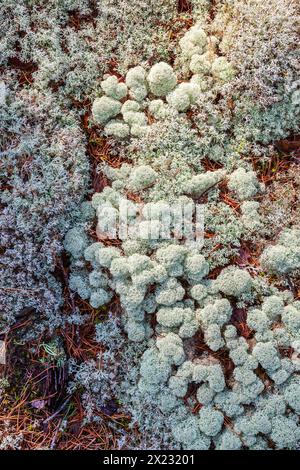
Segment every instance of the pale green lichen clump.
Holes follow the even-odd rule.
[[[285,275],[300,269],[300,229],[286,229],[280,236],[277,244],[267,247],[264,251],[261,257],[261,261],[263,268],[272,273]]]
[[[126,73],[125,82],[120,82],[115,75],[107,76],[105,80],[101,82],[101,88],[104,96],[95,99],[91,110],[95,123],[102,124],[117,116],[121,109],[122,120],[109,122],[103,129],[106,135],[122,139],[130,135],[140,137],[148,133],[148,120],[144,111],[147,107],[149,112],[158,120],[167,118],[170,113],[175,110],[180,113],[186,112],[198,102],[207,86],[207,79],[206,75],[210,75],[211,80],[217,84],[221,84],[233,78],[235,73],[225,57],[219,57],[214,53],[207,52],[199,56],[199,52],[207,49],[207,44],[215,43],[215,37],[209,38],[202,28],[195,24],[185,35],[180,42],[183,59],[191,58],[190,69],[194,74],[189,81],[182,82],[177,85],[177,77],[172,67],[164,62],[159,62],[153,65],[148,72],[141,65],[132,68]],[[130,98],[120,107],[119,101],[126,98]],[[130,131],[122,124],[123,120],[129,125]]]
[[[102,98],[98,98],[94,101],[92,110],[94,119],[98,122],[103,123],[107,122],[110,119],[116,116],[120,112],[121,108],[121,104],[115,99],[104,96],[100,97]]]
[[[155,96],[164,96],[173,90],[175,86],[177,81],[176,76],[171,66],[163,62],[161,62],[156,64],[151,68],[147,78],[149,84],[150,90]]]

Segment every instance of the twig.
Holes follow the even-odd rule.
[[[59,430],[60,427],[63,419],[61,417],[61,419],[58,424],[55,431],[54,435],[51,441],[50,448],[50,450],[53,450],[55,446],[56,441]]]
[[[57,411],[45,420],[44,419],[43,424],[46,424],[56,417],[63,409],[68,403],[70,401],[71,397],[70,395],[60,407],[59,407]]]

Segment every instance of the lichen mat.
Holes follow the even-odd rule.
[[[136,1],[134,7],[120,0],[96,2],[71,0],[55,9],[56,15],[46,19],[49,6],[45,3],[40,12],[22,2],[12,14],[12,1],[3,1],[3,22],[10,28],[1,48],[5,51],[0,98],[5,137],[1,146],[6,172],[3,195],[4,297],[6,307],[1,318],[1,328],[9,335],[27,308],[30,323],[20,330],[22,345],[33,341],[32,360],[63,372],[65,397],[41,404],[38,389],[33,401],[50,416],[62,407],[63,431],[55,434],[54,447],[74,449],[86,437],[86,446],[109,449],[259,450],[297,449],[299,444],[300,378],[300,271],[299,152],[296,148],[300,106],[298,33],[299,5],[291,0],[216,0],[192,0],[184,7],[176,1]],[[10,426],[0,431],[3,447],[32,448],[25,431],[10,437]],[[84,425],[80,439],[72,436],[71,415],[63,416],[71,399],[77,421]],[[96,444],[86,436],[95,433],[102,426],[108,439]],[[10,24],[11,15],[22,27],[22,42]],[[201,224],[190,214],[201,206]],[[51,431],[41,446],[52,446]],[[9,385],[2,385],[0,392],[9,395]],[[21,50],[13,50],[17,39]]]

